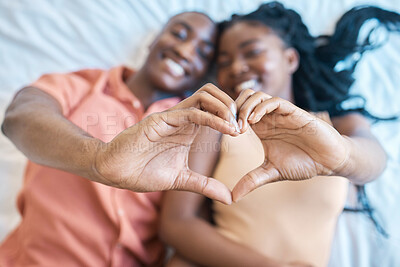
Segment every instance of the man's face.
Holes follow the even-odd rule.
[[[166,26],[150,47],[150,53],[145,63],[144,68],[150,81],[160,90],[171,92],[180,92],[192,88],[205,74],[214,55],[216,36],[216,26],[208,17],[200,13],[186,12],[177,15],[170,19]]]

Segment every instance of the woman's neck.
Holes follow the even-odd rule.
[[[289,90],[282,91],[284,92],[279,96],[279,97],[288,101],[292,103],[294,103],[294,96],[292,87],[291,86]]]
[[[288,82],[284,88],[286,89],[281,89],[279,94],[277,96],[290,102],[294,103],[294,93],[292,83],[292,78],[290,78]]]

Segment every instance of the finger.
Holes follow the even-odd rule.
[[[204,86],[193,95],[186,99],[170,110],[182,109],[185,108],[194,107],[212,113],[217,116],[218,116],[234,125],[237,129],[238,132],[240,132],[236,119],[236,105],[232,99],[227,95],[212,84],[207,84],[209,85]]]
[[[244,102],[245,103],[249,97],[255,93],[255,91],[251,89],[246,89],[241,92],[235,101],[236,103],[237,108],[239,111],[242,106]]]
[[[221,102],[230,110],[232,115],[236,118],[236,114],[237,112],[236,107],[236,103],[224,92],[214,85],[210,83],[208,83],[202,87],[191,96],[186,99],[171,109],[171,110],[181,108],[179,109],[184,108],[195,107],[200,108],[199,104],[201,103],[201,98],[204,94],[208,94],[212,96],[217,100]]]
[[[174,127],[171,129],[166,129],[164,134],[167,135],[172,133],[171,130],[176,132],[176,127],[184,126],[190,124],[194,124],[203,126],[207,126],[224,134],[228,134],[234,136],[238,135],[235,125],[211,113],[206,112],[195,108],[188,108],[186,109],[176,110],[170,111],[166,111],[158,114],[163,122],[164,121],[168,125]]]
[[[266,184],[275,182],[279,181],[281,177],[279,173],[276,169],[269,165],[263,165],[246,174],[244,177],[242,177],[232,190],[232,198],[234,202],[238,202],[241,199],[246,195],[257,188]]]
[[[239,112],[239,116],[240,114],[240,110],[242,106],[248,99],[251,96],[256,92],[250,89],[247,89],[242,91],[235,101],[236,103],[237,109]],[[242,131],[240,132],[245,132],[247,129],[247,123],[238,117],[237,117],[239,128]]]
[[[300,115],[308,113],[290,102],[286,100],[282,99],[278,97],[273,97],[268,99],[267,99],[253,110],[248,119],[251,124],[253,124],[259,122],[264,115],[272,113],[279,115],[288,115],[297,112],[297,115]]]
[[[172,189],[177,190],[181,190],[193,192],[201,194],[207,197],[221,202],[228,205],[232,203],[232,198],[231,191],[227,187],[227,186],[215,179],[201,175],[189,169],[184,169],[180,174],[175,181]]]
[[[239,116],[238,123],[239,125],[243,125],[242,130],[242,132],[246,131],[248,127],[248,123],[249,117],[253,112],[254,108],[266,100],[271,98],[271,96],[262,92],[256,92],[247,98],[247,100],[242,104],[240,109],[239,110]]]
[[[231,110],[232,114],[235,118],[236,120],[237,112],[237,107],[235,102],[231,97],[214,85],[210,83],[208,83],[205,85],[196,92],[198,92],[205,91],[219,100],[223,103]]]
[[[234,113],[232,113],[232,109],[225,103],[223,103],[220,99],[215,97],[215,96],[210,94],[206,91],[202,91],[198,93],[198,95],[197,100],[201,110],[203,110],[211,113],[227,121],[234,125],[238,133],[240,133],[240,130],[237,123],[236,118],[236,103],[235,105],[234,103],[235,107]]]

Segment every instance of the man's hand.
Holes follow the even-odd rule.
[[[342,166],[347,159],[349,154],[346,139],[339,134],[332,126],[311,114],[280,98],[274,98],[262,92],[255,93],[251,90],[245,90],[236,100],[239,116],[239,123],[242,127],[242,133],[249,127],[249,123],[262,142],[265,154],[265,160],[263,164],[243,177],[237,184],[232,192],[233,200],[237,201],[253,190],[268,183],[287,180],[295,181],[309,179],[318,175],[329,175]]]
[[[98,179],[106,184],[139,192],[167,190],[185,190],[199,193],[227,204],[231,204],[231,192],[225,185],[214,179],[206,177],[192,171],[188,167],[188,156],[190,147],[198,131],[199,125],[208,126],[225,134],[235,135],[239,134],[236,118],[236,104],[230,97],[213,85],[207,84],[193,95],[172,108],[164,112],[152,114],[140,122],[122,132],[110,142],[99,148],[93,168],[98,174]]]

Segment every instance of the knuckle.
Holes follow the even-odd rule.
[[[194,93],[192,97],[199,97],[204,94],[207,94],[207,92],[204,87],[204,86],[198,90]]]
[[[264,97],[267,95],[263,92],[259,91],[257,93],[256,91],[253,95],[253,96],[257,97],[261,97],[259,98]]]
[[[243,94],[247,95],[251,95],[255,93],[255,91],[251,89],[247,88],[249,89],[245,89],[243,93]]]
[[[188,110],[190,113],[197,113],[198,109],[194,107],[189,107]]]
[[[199,97],[204,96],[202,95],[208,94],[206,91],[202,90],[197,92],[196,91],[196,96]]]
[[[200,90],[204,92],[205,91],[209,90],[213,90],[215,86],[211,83],[207,83],[203,85]]]
[[[227,118],[226,119],[230,117],[231,115],[231,111],[227,110],[223,110],[225,111],[220,112],[221,116],[223,116],[223,118]]]
[[[199,102],[203,102],[204,101],[208,98],[209,94],[207,91],[202,91],[198,93],[197,96]]]
[[[209,82],[204,85],[206,88],[215,89],[216,88],[215,85]]]
[[[204,192],[208,185],[208,179],[200,179],[198,182],[198,191],[202,193]]]
[[[259,186],[260,182],[261,182],[259,176],[258,178],[255,174],[251,173],[250,173],[247,180],[254,188],[258,186]]]
[[[240,93],[237,99],[239,99],[243,101],[245,99],[246,99],[255,93],[256,92],[251,89],[246,89]]]

